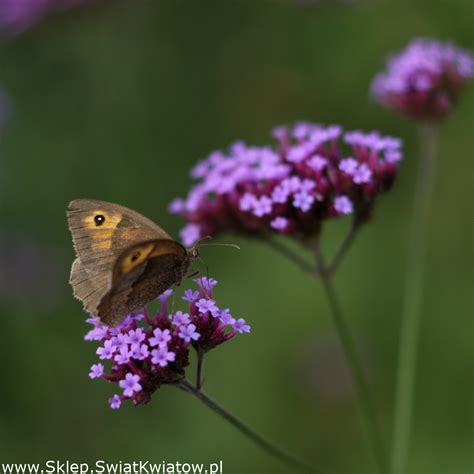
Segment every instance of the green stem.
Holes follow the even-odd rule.
[[[307,262],[307,260],[301,257],[288,247],[272,237],[273,236],[268,236],[264,241],[277,252],[284,256],[297,265],[301,270],[314,276],[317,276],[317,268],[313,265]]]
[[[401,327],[395,401],[394,427],[392,445],[391,474],[405,474],[407,462],[410,437],[416,363],[418,334],[421,314],[422,290],[425,253],[427,241],[427,227],[429,216],[431,198],[434,186],[437,151],[437,130],[435,126],[425,125],[420,129],[421,148],[414,202],[414,207],[406,273],[404,304],[402,316]]]
[[[268,453],[281,461],[290,467],[295,468],[303,472],[315,472],[313,467],[308,465],[287,453],[269,441],[261,435],[257,433],[247,425],[222,407],[216,402],[186,379],[184,379],[177,384],[178,387],[191,394],[205,404],[205,405],[227,421]]]
[[[360,405],[367,426],[380,474],[387,473],[387,457],[378,422],[375,406],[370,395],[369,385],[359,360],[356,348],[338,301],[332,282],[332,276],[351,246],[359,230],[359,225],[353,225],[330,264],[326,264],[320,250],[318,240],[314,249],[317,265],[313,266],[294,253],[287,247],[275,240],[270,238],[265,241],[278,252],[292,261],[303,270],[316,278],[320,277],[324,288],[335,324],[352,376]]]
[[[351,247],[360,227],[358,224],[353,223],[350,230],[343,241],[330,264],[327,265],[327,272],[333,274],[337,269],[341,263],[350,248]]]
[[[370,392],[369,385],[365,374],[354,342],[340,306],[332,281],[331,275],[329,272],[317,241],[314,250],[316,259],[323,287],[327,297],[328,303],[338,335],[348,363],[359,402],[360,408],[367,426],[368,433],[373,449],[379,473],[383,474],[387,472],[387,465],[385,448],[378,421],[376,408]]]
[[[202,374],[203,370],[204,354],[201,348],[197,349],[197,359],[196,380],[196,386],[197,390],[200,390],[202,386]]]

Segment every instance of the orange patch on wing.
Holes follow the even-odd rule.
[[[152,242],[135,248],[126,255],[125,255],[120,263],[120,270],[123,275],[131,271],[139,265],[149,257],[153,250],[155,244]]]
[[[166,254],[174,254],[178,255],[181,254],[184,258],[186,254],[186,251],[180,247],[175,244],[175,243],[171,241],[169,242],[162,242],[158,245],[156,245],[153,251],[150,256],[150,258],[155,257]]]
[[[101,209],[97,209],[90,214],[84,217],[82,221],[85,227],[91,230],[90,239],[91,237],[91,248],[94,250],[107,250],[111,248],[113,235],[118,225],[121,221],[123,217],[121,213],[113,213],[107,212]],[[94,218],[98,215],[102,215],[105,219],[102,225],[97,226]]]

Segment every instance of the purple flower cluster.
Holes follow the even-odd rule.
[[[27,29],[39,21],[44,17],[54,12],[67,9],[87,2],[89,0],[0,0],[0,28],[15,33],[19,33]]]
[[[233,231],[256,235],[267,235],[271,232],[304,237],[318,232],[324,219],[352,213],[357,224],[367,218],[377,195],[391,186],[398,171],[398,162],[402,159],[401,142],[398,138],[381,136],[378,132],[364,133],[360,131],[343,132],[342,128],[336,125],[326,126],[301,121],[292,127],[280,126],[272,132],[277,141],[277,146],[249,146],[242,142],[237,142],[230,146],[228,152],[215,151],[192,169],[191,176],[199,181],[190,191],[186,199],[176,199],[170,204],[169,211],[180,215],[189,222],[181,232],[182,241],[189,246],[201,237],[224,231]]]
[[[389,58],[385,71],[378,74],[372,82],[371,91],[375,99],[380,103],[388,107],[420,120],[433,121],[443,118],[453,107],[460,92],[468,80],[474,76],[474,57],[471,52],[458,48],[450,43],[443,43],[436,40],[419,38],[414,40],[401,52],[397,55]]]
[[[91,366],[89,375],[91,379],[99,378],[116,383],[123,391],[109,399],[109,406],[114,409],[119,408],[124,400],[131,399],[136,405],[148,403],[152,395],[162,384],[175,384],[184,378],[185,369],[189,363],[189,352],[191,346],[202,354],[231,339],[238,333],[250,333],[250,327],[243,318],[235,319],[230,313],[229,309],[219,309],[212,297],[213,289],[218,282],[211,278],[202,277],[195,280],[199,290],[187,289],[181,298],[188,303],[188,312],[179,311],[169,313],[167,300],[174,291],[168,290],[159,297],[161,307],[154,316],[150,315],[146,308],[141,312],[127,316],[117,327],[111,328],[103,324],[95,316],[87,320],[94,327],[86,334],[85,339],[91,341],[98,341],[102,344],[96,351],[100,361]],[[110,366],[107,372],[104,363]]]

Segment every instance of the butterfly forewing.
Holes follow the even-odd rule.
[[[137,242],[155,239],[164,239],[173,240],[166,232],[150,220],[140,214],[125,207],[97,200],[79,199],[72,201],[69,205],[68,215],[69,227],[71,231],[76,252],[83,265],[87,267],[92,267],[96,270],[110,271],[118,255],[126,248]]]

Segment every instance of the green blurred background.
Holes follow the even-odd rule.
[[[269,143],[269,130],[275,125],[300,119],[372,130],[403,137],[406,157],[394,190],[380,199],[374,219],[364,230],[338,273],[336,284],[352,328],[368,366],[387,440],[391,434],[397,347],[406,252],[418,153],[417,131],[413,123],[377,106],[368,99],[368,86],[388,52],[402,48],[414,36],[435,36],[474,49],[472,0],[437,2],[430,0],[365,0],[345,6],[330,3],[303,7],[296,1],[232,0],[103,1],[51,17],[19,36],[5,39],[0,47],[1,82],[10,96],[13,117],[0,142],[0,232],[3,280],[0,290],[1,327],[0,454],[1,461],[41,462],[48,459],[205,462],[224,461],[224,473],[259,473],[288,472],[197,401],[169,386],[158,391],[149,405],[137,409],[126,402],[119,411],[109,410],[106,401],[116,388],[86,376],[95,356],[95,344],[83,341],[86,319],[67,282],[73,251],[65,219],[66,204],[73,198],[90,197],[121,203],[144,213],[177,236],[183,222],[167,213],[167,204],[176,196],[184,196],[190,184],[189,167],[213,149],[223,147],[238,137],[257,144]],[[320,285],[261,244],[227,235],[219,240],[239,243],[241,251],[210,246],[202,253],[212,275],[219,280],[217,301],[252,323],[252,335],[239,337],[209,354],[206,366],[206,390],[228,409],[283,446],[321,467],[323,473],[373,473],[374,465]],[[470,86],[442,130],[441,155],[430,227],[412,445],[409,474],[467,474],[473,470],[473,307],[472,182],[474,89]],[[335,248],[349,224],[344,219],[326,226],[327,251]]]

